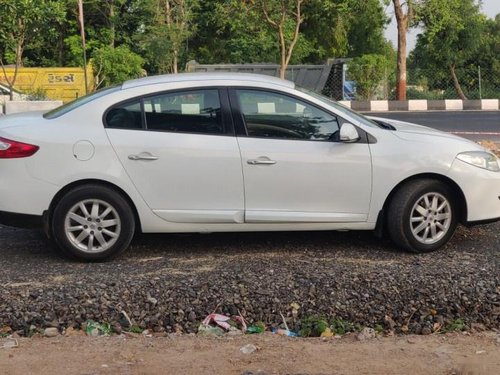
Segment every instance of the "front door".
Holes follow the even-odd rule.
[[[244,123],[247,135],[237,137],[241,152],[245,187],[245,221],[249,223],[276,223],[293,222],[297,223],[324,222],[362,222],[367,220],[371,193],[371,159],[368,143],[345,144],[335,141],[338,137],[341,119],[322,109],[300,99],[276,92],[252,89],[234,89],[231,95],[236,120]]]
[[[227,94],[215,88],[170,92],[149,96],[114,106],[106,115],[107,134],[125,170],[148,205],[157,215],[170,222],[185,223],[243,223],[244,208],[243,185],[240,154],[237,142],[231,129],[228,129],[228,117],[221,106],[221,95]]]

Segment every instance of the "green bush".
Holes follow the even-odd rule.
[[[33,88],[33,89],[26,92],[26,100],[31,101],[40,101],[49,100],[47,93],[45,89],[41,87],[36,87],[38,88]]]
[[[384,78],[385,78],[389,63],[386,57],[382,55],[372,54],[368,54],[355,58],[350,62],[348,67],[349,75],[356,83],[356,95],[357,99],[366,100],[371,100],[375,95]]]
[[[141,77],[143,75],[143,71],[142,67],[144,62],[143,58],[130,50],[127,46],[121,46],[114,48],[110,46],[106,46],[100,48],[94,52],[92,64],[96,81],[96,86],[107,86],[119,84],[127,80]]]

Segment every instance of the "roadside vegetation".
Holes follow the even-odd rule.
[[[329,58],[353,59],[350,66],[352,77],[358,84],[357,99],[374,99],[381,95],[375,89],[381,85],[386,86],[385,98],[439,98],[458,97],[463,98],[500,97],[500,62],[498,56],[500,45],[500,14],[491,20],[483,14],[477,0],[354,0],[124,0],[97,1],[85,0],[82,5],[86,55],[93,67],[97,88],[119,83],[126,79],[155,74],[182,72],[188,61],[195,60],[200,63],[275,63],[280,65],[282,78],[288,64],[322,64]],[[30,67],[83,66],[83,51],[78,7],[76,0],[0,0],[0,62],[2,67],[9,65]],[[396,48],[384,38],[384,31],[390,20],[388,16],[394,10],[398,18],[400,41]],[[406,60],[406,32],[417,26],[421,30],[416,47]],[[17,74],[7,75],[4,70],[0,79],[10,87],[15,87]]]

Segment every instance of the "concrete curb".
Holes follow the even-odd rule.
[[[343,105],[354,110],[364,112],[376,112],[399,111],[424,111],[447,110],[451,111],[468,110],[485,110],[494,111],[500,109],[500,99],[484,99],[482,100],[418,100],[396,101],[381,100],[363,101],[338,101]]]

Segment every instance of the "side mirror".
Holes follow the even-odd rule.
[[[358,132],[354,126],[355,125],[353,125],[349,123],[345,123],[341,126],[340,131],[340,141],[344,143],[355,143],[359,141],[361,137],[360,137]]]

